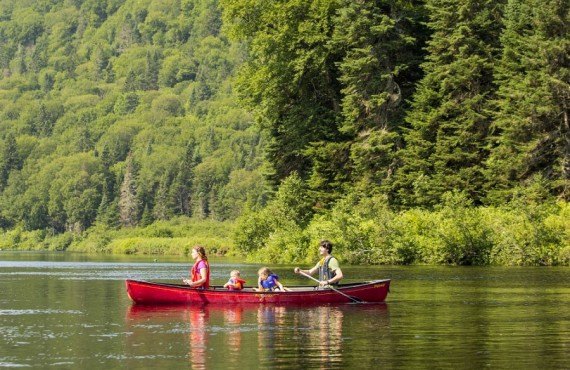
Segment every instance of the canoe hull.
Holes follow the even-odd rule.
[[[390,279],[377,280],[364,283],[341,285],[336,289],[353,298],[353,300],[331,289],[316,290],[306,289],[294,289],[290,292],[256,292],[246,289],[239,291],[230,291],[220,287],[216,287],[205,290],[194,289],[184,285],[156,283],[136,280],[126,280],[126,286],[129,299],[138,304],[178,304],[184,305],[219,304],[256,303],[285,304],[316,304],[349,303],[356,300],[368,303],[380,303],[384,302],[389,291]]]

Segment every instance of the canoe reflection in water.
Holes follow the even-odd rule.
[[[387,318],[385,305],[362,306],[350,305],[289,306],[256,304],[224,305],[209,304],[201,306],[156,306],[132,305],[128,310],[126,323],[131,334],[126,339],[127,367],[145,366],[143,358],[151,356],[156,359],[168,353],[164,366],[170,361],[189,361],[192,369],[213,368],[241,368],[278,367],[343,368],[343,353],[349,352],[347,345],[354,325],[343,325],[343,321],[361,324],[366,321],[363,317]]]
[[[263,366],[287,367],[295,362],[302,367],[314,367],[317,363],[319,367],[329,368],[334,364],[340,365],[342,358],[343,314],[343,309],[352,309],[342,305],[330,305],[310,307],[301,307],[262,305],[258,309],[258,334],[259,364]],[[300,351],[291,351],[292,343],[295,343]]]
[[[189,355],[192,369],[206,369],[206,363],[208,347],[208,342],[207,327],[209,319],[209,310],[205,309],[197,309],[195,310],[189,310],[187,314],[191,328],[189,338],[190,350]]]
[[[127,345],[127,350],[131,352],[129,358],[140,358],[140,354],[147,356],[152,352],[154,358],[160,357],[162,353],[173,353],[173,349],[180,349],[175,357],[179,359],[186,358],[190,363],[190,369],[208,369],[208,360],[212,355],[219,356],[234,356],[241,346],[241,333],[239,329],[243,308],[238,306],[233,307],[209,305],[191,307],[179,306],[157,306],[133,305],[128,308],[126,321],[132,333],[130,341]],[[212,342],[214,336],[220,337],[218,333],[224,332],[223,327],[228,329],[227,341],[221,344]],[[214,348],[218,353],[214,354]]]

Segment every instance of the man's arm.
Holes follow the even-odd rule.
[[[294,272],[298,274],[302,272],[302,273],[310,275],[313,275],[317,270],[318,272],[319,264],[318,262],[314,267],[308,270],[303,270],[298,267],[297,266],[294,270]]]

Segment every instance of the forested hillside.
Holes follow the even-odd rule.
[[[245,55],[243,48],[220,34],[221,14],[214,0],[130,1],[105,0],[71,1],[0,1],[0,166],[1,226],[5,228],[20,226],[27,230],[46,230],[50,233],[82,232],[96,223],[113,227],[143,225],[181,215],[219,220],[235,219],[246,203],[260,203],[264,190],[260,172],[262,140],[258,129],[252,128],[250,115],[235,103],[230,78]]]
[[[379,263],[526,264],[570,264],[569,186],[570,154],[568,105],[570,101],[568,3],[555,0],[374,0],[138,0],[0,0],[0,226],[5,230],[1,245],[137,253],[179,253],[196,241],[261,260],[288,261],[312,259],[317,239],[331,238],[344,261]]]

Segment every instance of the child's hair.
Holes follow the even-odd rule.
[[[266,267],[263,267],[258,270],[258,275],[260,275],[264,274],[268,276],[272,274],[271,270],[270,269]]]
[[[230,272],[230,276],[240,276],[240,271],[238,270],[233,270]]]

